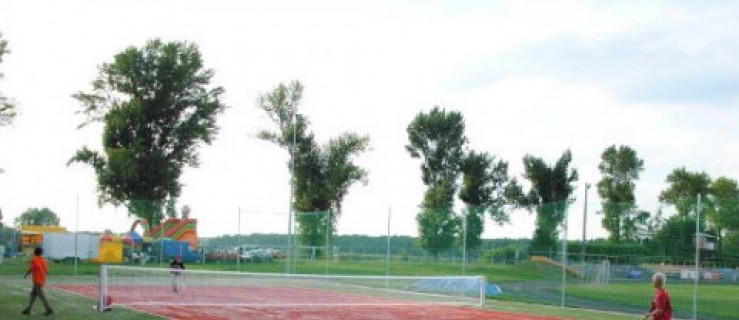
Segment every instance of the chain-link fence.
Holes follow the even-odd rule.
[[[99,237],[95,262],[101,263],[164,266],[176,255],[182,256],[190,268],[262,272],[393,275],[485,275],[489,283],[488,298],[641,314],[648,312],[654,291],[650,278],[657,272],[667,275],[667,285],[677,317],[704,319],[739,319],[732,302],[739,294],[739,235],[735,222],[739,201],[695,200],[692,205],[682,203],[674,212],[646,211],[632,203],[603,205],[595,217],[602,220],[609,238],[563,241],[566,235],[575,238],[564,222],[568,215],[580,214],[580,209],[564,203],[534,205],[505,210],[526,210],[536,217],[534,235],[517,239],[483,239],[480,224],[486,218],[472,219],[468,213],[487,214],[489,207],[470,210],[418,210],[433,213],[437,223],[449,223],[452,227],[435,230],[450,233],[430,236],[449,239],[443,246],[429,247],[442,242],[422,240],[430,235],[401,236],[388,233],[384,236],[346,235],[336,228],[337,215],[330,212],[297,213],[292,216],[285,212],[260,212],[234,208],[235,224],[228,227],[235,230],[234,234],[205,238],[198,235],[198,224],[209,217],[190,218],[188,208],[176,209],[164,202],[149,204],[136,203],[129,208],[138,215],[151,217],[137,219],[126,233],[88,233]],[[9,252],[22,252],[24,247],[41,244],[46,247],[50,257],[80,257],[72,248],[79,248],[70,238],[64,243],[29,243],[48,231],[23,232],[18,228],[7,228],[0,234]]]

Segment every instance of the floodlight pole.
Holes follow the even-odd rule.
[[[74,269],[74,275],[77,276],[78,274],[78,261],[79,257],[78,250],[78,236],[79,230],[78,232],[79,212],[79,194],[77,194],[76,197],[76,210],[75,231],[75,235],[74,239],[75,243],[75,248]]]
[[[565,307],[566,297],[566,279],[567,257],[567,243],[568,217],[566,205],[563,207],[564,213],[564,219],[563,224],[564,232],[562,243],[562,274],[561,303],[561,307]]]
[[[286,251],[286,267],[285,274],[291,274],[292,247],[292,223],[294,207],[293,208],[293,203],[295,167],[295,157],[296,131],[296,112],[293,111],[290,119],[292,127],[292,142],[290,148],[290,188],[288,212],[287,244]]]
[[[237,239],[236,244],[237,242],[236,255],[236,268],[238,272],[240,269],[240,263],[241,257],[240,253],[241,249],[241,210],[239,205],[238,210],[237,235]]]
[[[583,216],[583,230],[582,234],[581,253],[581,263],[584,269],[585,261],[585,257],[586,235],[587,223],[588,201],[588,192],[591,186],[591,183],[586,183],[585,188]]]
[[[696,245],[695,252],[695,272],[693,294],[693,320],[697,320],[697,311],[698,307],[697,303],[698,297],[698,285],[700,274],[700,267],[699,263],[700,259],[700,244],[699,239],[700,233],[700,222],[701,200],[701,195],[699,194],[697,199],[696,216],[696,224],[695,241]]]
[[[386,262],[386,288],[389,288],[390,265],[390,238],[391,216],[391,211],[392,211],[391,207],[388,208],[387,225],[387,241]]]
[[[325,265],[325,274],[328,274],[329,264],[329,239],[331,220],[331,212],[330,210],[326,212],[326,226],[325,230],[326,234],[325,240],[326,244],[325,255],[326,255],[325,260],[326,258]]]
[[[463,245],[462,260],[463,258],[462,265],[462,275],[466,274],[467,252],[467,232],[468,216],[471,212],[467,212],[463,217]],[[471,208],[468,210],[472,210]]]

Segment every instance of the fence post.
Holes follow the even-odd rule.
[[[564,210],[564,226],[563,224],[564,229],[562,257],[562,284],[561,293],[562,291],[561,298],[561,307],[565,307],[566,299],[566,279],[567,257],[567,230],[568,226],[567,222],[568,216],[566,207],[562,210]]]
[[[390,238],[391,216],[391,207],[388,208],[387,225],[387,238],[386,259],[386,288],[389,288],[390,263]]]
[[[698,285],[700,274],[700,267],[699,263],[700,257],[700,243],[699,239],[700,233],[700,221],[701,199],[701,195],[699,194],[697,199],[696,216],[696,224],[695,241],[696,245],[695,254],[695,270],[696,272],[694,280],[693,301],[693,320],[697,320],[697,313]]]
[[[107,288],[107,265],[100,265],[100,273],[98,301],[98,311],[103,312],[105,309],[105,300]]]

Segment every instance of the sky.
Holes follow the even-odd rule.
[[[595,184],[601,177],[597,167],[602,151],[612,144],[632,146],[646,164],[636,190],[637,203],[646,210],[659,209],[658,193],[666,187],[665,178],[675,167],[738,179],[739,138],[739,37],[739,3],[728,1],[222,1],[53,1],[1,0],[0,28],[12,51],[0,65],[0,92],[16,100],[21,113],[13,124],[0,130],[0,207],[7,223],[29,208],[48,207],[57,213],[68,230],[127,232],[133,221],[124,209],[98,205],[94,171],[83,165],[65,165],[76,150],[84,146],[101,150],[101,125],[76,128],[84,119],[73,93],[90,90],[98,67],[129,46],[143,46],[149,38],[197,43],[207,67],[216,71],[211,84],[224,87],[227,110],[217,119],[221,130],[213,143],[199,147],[201,166],[184,170],[179,206],[190,205],[200,236],[261,232],[286,233],[289,207],[288,153],[255,137],[259,130],[272,128],[267,116],[255,105],[258,95],[274,88],[278,83],[299,80],[306,86],[300,109],[320,142],[350,130],[370,137],[371,150],[358,156],[355,161],[369,171],[368,183],[353,186],[345,200],[337,233],[381,235],[390,234],[417,236],[416,214],[424,192],[418,161],[405,152],[407,126],[417,114],[438,106],[463,113],[471,149],[488,152],[510,163],[510,174],[524,181],[522,159],[528,153],[552,163],[569,148],[580,177],[568,217],[568,239],[582,237],[585,183]],[[483,237],[531,237],[535,216],[524,211],[513,211],[510,223],[499,227],[488,221]],[[600,222],[598,196],[591,187],[588,200],[587,238],[606,237]]]

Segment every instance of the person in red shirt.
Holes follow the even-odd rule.
[[[30,293],[30,298],[28,306],[22,311],[22,314],[30,315],[34,303],[37,297],[40,298],[43,303],[46,310],[45,315],[49,315],[53,314],[53,310],[49,304],[44,294],[43,287],[45,285],[48,271],[48,265],[46,261],[43,257],[43,250],[41,247],[37,247],[34,251],[34,257],[30,260],[29,268],[25,274],[24,279],[31,275],[32,275],[33,288]]]
[[[650,312],[645,315],[645,318],[650,318],[654,320],[672,320],[673,309],[672,308],[668,292],[664,289],[665,279],[665,275],[662,273],[655,273],[653,276],[653,285],[656,290],[651,306]]]

